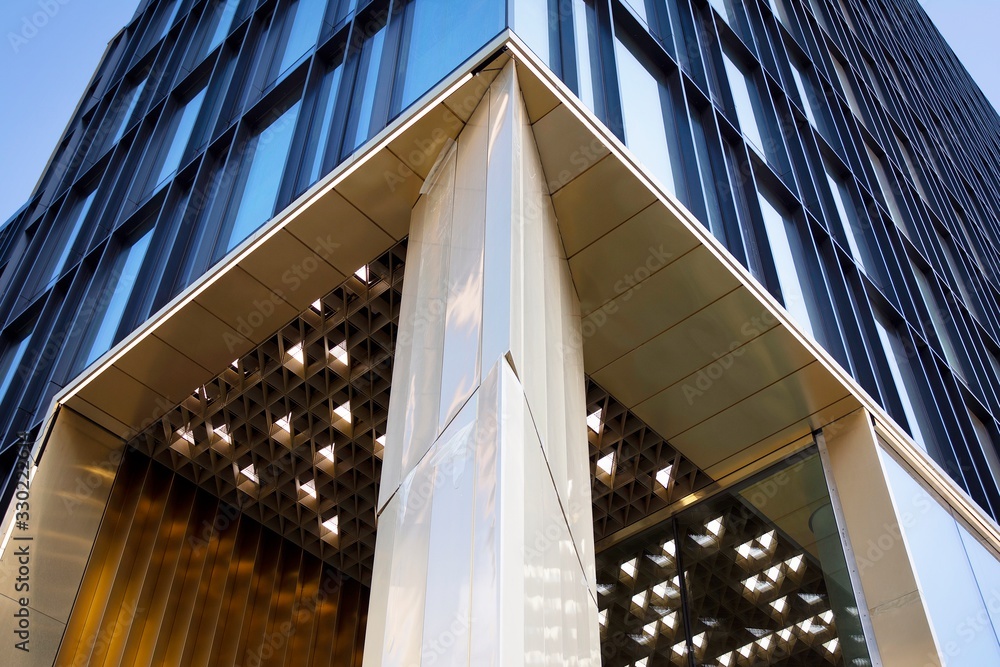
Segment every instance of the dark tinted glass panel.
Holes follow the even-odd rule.
[[[135,284],[153,233],[152,228],[133,240],[121,250],[112,267],[102,292],[92,297],[91,320],[82,343],[82,348],[78,363],[79,368],[88,366],[111,348],[116,340],[116,336]]]

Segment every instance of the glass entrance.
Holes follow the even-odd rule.
[[[607,667],[714,666],[723,667],[833,665],[871,665],[870,660],[818,451],[813,446],[779,464],[679,513],[653,527],[597,554],[603,665]]]

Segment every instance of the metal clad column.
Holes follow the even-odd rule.
[[[511,665],[518,664],[599,665],[599,641],[579,306],[512,63],[507,63],[456,142],[442,152],[413,211],[381,486],[378,533],[364,665]]]
[[[854,557],[848,560],[849,567],[855,567],[862,589],[854,594],[863,593],[882,665],[919,665],[929,667],[941,664],[929,617],[922,601],[914,570],[901,531],[885,471],[879,457],[879,445],[868,411],[859,410],[825,427],[823,431],[832,483],[836,488],[843,514],[846,532]]]

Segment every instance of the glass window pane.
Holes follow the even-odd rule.
[[[745,665],[871,665],[854,590],[819,456],[812,448],[680,512],[654,526],[597,554],[597,574],[603,655],[615,657],[608,664],[627,666],[688,664],[735,667]]]
[[[791,217],[780,212],[778,206],[771,202],[765,192],[759,192],[759,198],[763,220],[777,275],[782,297],[785,307],[807,332],[815,337],[820,333],[821,310],[817,301],[809,269],[804,262],[804,252],[798,230]]]
[[[816,90],[812,83],[811,79],[801,71],[794,59],[790,59],[789,62],[791,71],[798,95],[803,108],[804,113],[811,124],[818,129],[823,129],[817,119],[817,115],[815,109],[815,105],[821,105],[826,101],[821,99],[816,95]]]
[[[644,165],[655,175],[671,194],[677,195],[677,180],[681,175],[681,166],[676,163],[679,153],[674,126],[674,113],[666,85],[653,72],[624,42],[616,38],[616,49],[620,76],[626,143]]]
[[[875,252],[872,248],[873,241],[869,239],[870,230],[860,223],[852,195],[841,178],[832,174],[828,165],[824,165],[827,180],[839,220],[843,237],[847,243],[852,256],[866,274],[878,283],[882,283],[881,268],[882,264],[878,259]],[[831,224],[833,230],[838,231],[835,225]]]
[[[57,236],[59,246],[51,250],[57,258],[52,270],[47,277],[46,283],[59,276],[62,272],[81,232],[90,209],[93,203],[96,193],[96,188],[85,198],[76,202],[67,220],[57,223],[64,229],[68,228],[69,232],[64,236]]]
[[[239,0],[219,0],[214,11],[215,12],[212,20],[215,24],[212,34],[201,54],[201,57],[214,50],[224,39],[228,35],[239,6]]]
[[[848,72],[838,59],[834,58],[833,63],[843,91],[854,114],[862,124],[866,124],[866,119],[861,109],[852,79]]]
[[[81,357],[83,362],[80,367],[86,367],[110,349],[115,342],[115,338],[152,236],[154,230],[150,229],[120,253],[115,262],[107,284],[98,298],[84,343],[85,354]]]
[[[752,76],[723,49],[724,66],[729,82],[736,113],[740,128],[753,149],[779,174],[784,175],[789,171],[787,157],[784,153],[784,147],[779,134],[771,131],[768,118],[774,119],[773,112],[766,108],[766,103]]]
[[[150,182],[150,187],[146,190],[151,190],[162,183],[178,169],[185,154],[207,90],[203,88],[186,103],[183,108],[175,113],[161,147],[161,163],[155,177]]]
[[[182,3],[178,0],[170,0],[171,4],[168,10],[165,12],[166,18],[163,22],[157,40],[162,39],[173,25],[176,19]]]
[[[934,630],[938,644],[948,657],[944,665],[1000,665],[1000,642],[991,622],[991,612],[996,612],[997,590],[982,590],[976,574],[997,581],[997,560],[991,556],[992,565],[988,568],[978,549],[972,547],[979,567],[974,570],[968,547],[974,541],[966,529],[891,456],[880,450],[894,505],[914,569],[926,612]],[[984,595],[989,595],[991,608],[986,606]]]
[[[548,0],[508,0],[513,6],[513,27],[515,32],[536,55],[551,68],[555,69],[558,62],[558,32],[550,22]]]
[[[329,146],[334,114],[344,65],[340,63],[327,72],[318,92],[317,103],[313,116],[313,125],[310,132],[310,138],[305,147],[304,167],[303,172],[305,179],[302,187],[307,187],[315,182],[325,174],[324,161],[327,150]]]
[[[364,42],[359,56],[358,71],[351,102],[347,135],[343,151],[345,157],[370,138],[372,129],[371,125],[380,64],[387,29],[383,27],[371,37]]]
[[[502,29],[504,3],[497,0],[412,0],[406,7],[404,54],[400,62],[400,73],[402,88],[395,110],[406,108]]]
[[[26,350],[31,337],[30,332],[23,335],[18,341],[12,343],[8,346],[0,360],[0,402],[6,397],[7,393],[21,369],[21,365]]]
[[[232,249],[270,218],[273,214],[301,102],[297,101],[250,141],[252,146],[246,153],[241,170],[244,174],[233,195],[231,207],[232,224],[225,248],[226,253]]]
[[[118,125],[110,141],[103,145],[105,149],[118,142],[122,137],[127,128],[131,126],[132,122],[132,117],[143,95],[148,78],[144,78],[127,93],[126,96],[115,101],[112,108],[118,111],[117,115],[112,122]]]
[[[706,208],[710,232],[728,247],[729,243],[724,226],[717,190],[729,187],[724,175],[721,179],[716,177],[706,136],[701,116],[693,115],[692,120],[692,125],[695,149],[702,182],[702,190],[706,198]]]
[[[934,231],[938,242],[938,246],[942,249],[954,283],[957,287],[963,301],[970,311],[980,322],[987,321],[981,309],[981,305],[971,289],[969,283],[969,276],[963,264],[960,263],[950,241],[946,240],[935,227]]]
[[[903,214],[899,207],[896,197],[896,190],[886,172],[882,160],[866,145],[867,151],[878,181],[879,191],[895,225],[911,240],[915,237],[907,222],[907,218]]]
[[[712,5],[727,24],[738,34],[742,37],[747,45],[753,48],[753,39],[741,1],[737,0],[709,0],[710,4]]]
[[[920,293],[926,309],[929,313],[934,334],[940,342],[946,360],[951,368],[964,380],[966,379],[963,368],[960,362],[960,358],[950,334],[946,320],[951,321],[950,312],[940,304],[928,278],[924,271],[911,263],[911,268],[916,279]]]
[[[943,462],[942,453],[934,441],[934,432],[929,420],[929,416],[921,398],[919,387],[910,362],[910,347],[904,343],[896,329],[879,311],[875,311],[875,325],[905,417],[911,435],[916,443],[939,462]]]
[[[926,202],[931,201],[923,187],[921,174],[917,169],[912,155],[910,151],[908,142],[903,139],[893,130],[894,136],[904,163],[910,175],[910,180],[920,196]]]
[[[599,42],[599,32],[597,11],[592,0],[573,0],[573,14],[575,30],[575,43],[577,54],[577,75],[580,99],[599,117],[604,117],[604,94]]]
[[[286,22],[291,20],[291,26],[287,27],[288,33],[281,59],[275,73],[275,78],[283,73],[305,53],[316,44],[320,29],[324,22],[326,6],[326,0],[299,0],[288,12],[295,12],[293,17],[285,17]]]
[[[1000,454],[995,445],[988,429],[984,423],[969,409],[968,413],[976,434],[979,444],[982,449],[994,479],[1000,483]]]
[[[795,28],[795,24],[790,13],[785,5],[785,0],[769,0],[768,3],[773,13],[780,23],[784,25],[791,34],[798,36],[798,32]]]
[[[761,133],[758,119],[755,113],[752,97],[757,91],[751,91],[752,84],[744,73],[730,58],[727,53],[723,50],[723,58],[737,115],[741,130],[746,137],[762,155],[764,144]]]

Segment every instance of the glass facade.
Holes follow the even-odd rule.
[[[603,664],[610,667],[669,665],[709,665],[727,667],[739,665],[871,665],[820,460],[815,449],[808,449],[736,486],[684,510],[648,531],[598,553],[598,584]]]
[[[609,101],[597,114],[671,192],[675,193],[821,344],[916,437],[983,508],[997,517],[1000,488],[994,475],[977,473],[985,448],[971,433],[970,409],[995,431],[1000,413],[998,254],[1000,199],[1000,125],[994,112],[915,1],[880,2],[673,0],[599,2],[591,15],[586,2],[573,4],[572,21],[549,16],[548,31],[535,24],[542,3],[513,2],[514,30],[583,98]],[[717,154],[728,178],[703,177]],[[601,78],[579,78],[601,62]],[[590,50],[557,48],[566,43],[593,45]],[[661,112],[671,114],[667,130],[658,129]],[[695,146],[694,157],[684,154],[687,145]]]
[[[163,306],[274,215],[406,111],[414,102],[508,25],[634,154],[667,191],[675,195],[897,421],[991,516],[1000,517],[1000,483],[995,466],[1000,404],[1000,121],[915,1],[731,0],[370,0],[149,0],[113,41],[30,201],[0,231],[0,270],[6,290],[0,304],[4,414],[0,449],[12,447],[18,432],[38,429],[53,395],[149,314]],[[738,652],[748,644],[718,645],[707,628],[672,628],[689,651]],[[43,349],[49,340],[72,340],[74,352],[54,355]]]
[[[1000,565],[992,553],[973,535],[973,531],[961,522],[930,492],[923,487],[904,467],[883,450],[880,454],[889,481],[893,501],[899,520],[897,539],[904,539],[914,559],[914,568],[932,627],[936,634],[944,664],[967,665],[1000,664]],[[940,576],[946,570],[948,577]]]
[[[279,0],[268,4],[247,0],[151,0],[142,2],[131,22],[114,38],[31,201],[0,230],[0,265],[5,285],[18,285],[1,300],[0,355],[34,367],[5,381],[19,397],[0,430],[0,450],[9,448],[20,432],[38,427],[53,394],[138,324],[190,284],[273,215],[355,151],[505,27],[504,0],[452,1]],[[39,322],[38,335],[23,339],[19,335],[27,322]],[[53,353],[47,341],[72,341],[65,352]],[[440,30],[445,19],[456,29]]]

